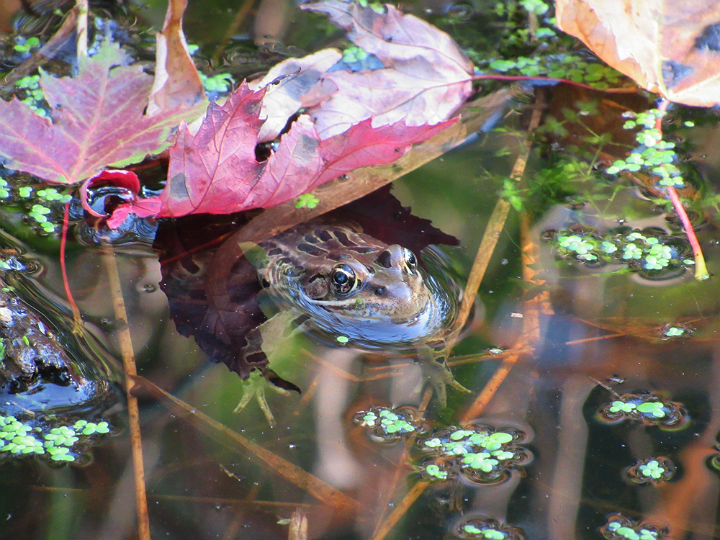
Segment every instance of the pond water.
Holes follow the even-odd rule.
[[[7,175],[9,196],[0,209],[3,282],[58,336],[72,362],[93,385],[80,403],[70,403],[52,378],[69,374],[51,370],[30,390],[3,394],[4,411],[28,421],[46,441],[52,427],[72,425],[76,434],[95,425],[77,445],[75,464],[43,457],[3,457],[0,484],[0,538],[135,538],[138,534],[135,479],[121,358],[132,349],[140,378],[137,389],[149,528],[153,538],[295,538],[682,539],[720,538],[717,513],[720,494],[720,367],[717,344],[719,303],[717,226],[711,205],[693,212],[712,278],[700,282],[693,279],[692,254],[672,212],[625,178],[614,179],[595,170],[597,155],[628,143],[618,111],[650,108],[646,97],[615,97],[554,87],[531,90],[511,104],[496,129],[473,136],[466,143],[393,183],[392,194],[419,219],[430,220],[438,233],[421,233],[413,248],[429,275],[455,294],[465,286],[478,251],[489,257],[471,320],[446,359],[454,377],[466,390],[435,383],[447,373],[425,340],[403,337],[364,343],[351,325],[312,333],[278,331],[262,337],[275,349],[268,365],[279,378],[302,391],[283,391],[259,376],[246,383],[223,363],[223,355],[236,354],[242,337],[178,309],[209,309],[204,273],[214,263],[186,245],[173,255],[188,258],[183,280],[172,283],[152,223],[139,221],[124,236],[94,229],[73,202],[65,260],[69,285],[85,323],[81,335],[74,334],[59,261],[59,228],[47,235],[29,212],[41,187],[31,179]],[[228,27],[240,8],[225,2],[192,4],[186,27],[189,38],[240,80],[288,55],[327,46],[326,26],[297,14],[291,4],[264,2],[234,27]],[[719,164],[712,153],[719,136],[714,113],[676,109],[671,112],[672,134],[692,161],[685,165],[710,201]],[[492,6],[482,3],[402,6],[452,31],[464,46],[495,54],[488,43],[503,25],[496,22],[477,32]],[[488,251],[483,235],[503,193],[521,200],[520,212],[511,209]],[[392,211],[375,221],[385,245],[411,243]],[[523,176],[527,186],[512,192],[506,183],[528,141],[534,142]],[[240,218],[202,224],[228,235],[242,226]],[[118,292],[113,290],[113,273],[118,272],[128,323],[118,322]],[[165,8],[129,8],[147,26]],[[526,131],[534,107],[544,112],[535,136]],[[226,312],[243,315],[251,308],[235,297]],[[271,426],[254,393],[263,393],[275,423]],[[62,222],[63,203],[48,203],[54,223]],[[307,533],[297,532],[291,520],[307,522]],[[595,146],[587,134],[610,134]],[[696,128],[682,128],[685,118],[694,118]],[[220,49],[218,36],[235,36]],[[122,27],[128,14],[112,12]],[[19,189],[26,184],[34,188],[27,198]],[[244,395],[253,399],[234,412]]]

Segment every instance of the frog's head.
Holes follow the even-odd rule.
[[[356,253],[339,255],[329,264],[311,270],[307,268],[301,286],[305,302],[333,313],[342,319],[349,318],[375,319],[395,323],[409,323],[424,311],[431,299],[431,295],[426,285],[416,257],[410,250],[398,245],[391,245],[382,250],[360,255]]]

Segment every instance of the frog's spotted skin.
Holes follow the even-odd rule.
[[[295,328],[332,347],[356,347],[368,350],[407,353],[417,351],[424,357],[444,345],[445,334],[454,317],[461,288],[453,281],[442,260],[431,244],[456,245],[457,240],[434,227],[429,221],[413,215],[384,190],[251,246],[241,240],[244,216],[194,216],[161,222],[154,245],[159,254],[163,278],[160,284],[168,299],[172,317],[180,334],[194,337],[199,347],[214,361],[223,363],[245,380],[255,370],[279,387],[294,389],[299,388],[275,374],[266,355],[283,350],[282,337]]]
[[[368,348],[416,346],[436,337],[444,330],[455,311],[454,291],[447,291],[426,275],[415,255],[409,250],[396,244],[388,245],[347,225],[327,225],[309,222],[260,244],[266,255],[258,265],[258,276],[267,296],[276,310],[296,310],[298,315],[308,315],[306,327],[330,338],[339,335],[346,336],[351,344]]]

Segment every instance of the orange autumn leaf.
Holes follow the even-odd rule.
[[[671,101],[696,106],[712,106],[720,104],[720,6],[713,0],[702,2],[674,2],[666,0],[557,0],[556,9],[557,24],[564,31],[580,39],[606,63],[635,80],[638,85]]]

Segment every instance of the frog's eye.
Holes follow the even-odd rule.
[[[413,273],[417,266],[417,260],[413,252],[406,248],[403,248],[403,260],[409,272]]]
[[[336,293],[345,295],[351,292],[355,287],[357,282],[357,278],[353,269],[348,264],[340,264],[335,266],[332,272],[331,277],[332,285]]]

